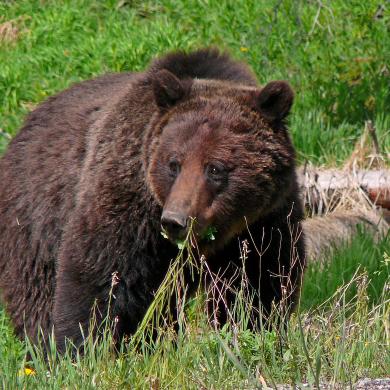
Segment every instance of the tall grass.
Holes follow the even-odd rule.
[[[234,313],[226,325],[220,330],[209,323],[205,308],[205,295],[199,292],[193,299],[182,299],[178,316],[179,326],[174,329],[172,324],[160,319],[166,319],[166,299],[173,293],[183,297],[184,286],[180,284],[184,265],[191,261],[195,267],[196,262],[181,250],[177,259],[171,263],[172,270],[156,294],[156,300],[147,314],[137,334],[120,345],[119,353],[116,349],[109,323],[103,323],[99,339],[86,337],[83,357],[69,348],[63,357],[57,355],[54,343],[50,344],[47,362],[43,357],[42,349],[15,341],[11,335],[10,328],[3,316],[1,330],[0,377],[4,388],[42,388],[79,387],[108,389],[135,388],[184,388],[188,389],[211,388],[219,389],[254,388],[266,385],[272,387],[279,383],[301,384],[308,383],[312,386],[322,383],[353,384],[360,376],[379,377],[388,374],[390,366],[388,351],[390,344],[390,302],[389,298],[390,278],[390,266],[389,262],[390,244],[387,236],[375,247],[358,237],[352,244],[352,254],[365,253],[364,262],[344,275],[341,283],[336,280],[332,289],[323,288],[313,297],[313,286],[320,282],[322,286],[329,275],[337,275],[339,264],[333,262],[321,267],[314,263],[309,266],[299,306],[286,326],[280,326],[276,311],[272,330],[261,326],[256,333],[246,329],[248,312],[244,308],[248,306],[245,294],[238,294]],[[34,375],[24,375],[23,370],[27,363],[36,370]],[[341,258],[348,249],[344,248],[337,252],[335,258]],[[383,272],[380,284],[374,277],[376,272]],[[24,360],[26,351],[33,357],[29,363]],[[368,268],[383,262],[374,273]]]
[[[373,237],[361,228],[358,233],[351,242],[346,243],[340,249],[329,254],[325,259],[311,264],[306,271],[302,292],[301,307],[305,311],[320,305],[328,298],[332,296],[340,287],[351,281],[356,273],[365,273],[369,281],[367,288],[367,294],[371,304],[378,304],[382,296],[383,289],[389,281],[390,275],[390,233],[383,239],[376,242]],[[357,286],[351,286],[348,291],[348,299],[350,299],[356,294]]]

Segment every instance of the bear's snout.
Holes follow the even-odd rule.
[[[184,239],[186,235],[187,231],[189,218],[186,214],[172,211],[168,210],[164,210],[161,219],[161,224],[162,228],[168,235],[171,240],[177,240]]]

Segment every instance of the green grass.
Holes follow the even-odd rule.
[[[342,163],[350,154],[368,119],[374,120],[383,152],[390,151],[390,44],[388,38],[390,30],[390,5],[379,17],[375,17],[383,1],[337,0],[330,1],[276,0],[188,0],[142,1],[98,0],[19,0],[0,2],[0,25],[10,21],[17,32],[15,39],[6,38],[0,27],[0,130],[0,154],[21,125],[24,115],[38,103],[75,82],[113,71],[142,70],[153,57],[173,49],[191,49],[212,45],[229,50],[234,57],[246,61],[256,73],[261,84],[276,78],[289,80],[296,91],[296,100],[290,121],[292,133],[300,161],[310,160],[315,163],[331,165]],[[219,331],[211,330],[200,307],[203,297],[190,304],[185,316],[188,322],[187,331],[176,336],[166,329],[160,330],[161,340],[152,349],[145,340],[136,348],[131,341],[118,356],[113,354],[109,334],[98,344],[88,344],[85,357],[73,360],[68,356],[51,359],[48,367],[40,357],[33,358],[34,376],[19,375],[25,364],[26,349],[31,352],[33,348],[13,338],[11,324],[0,310],[0,385],[4,388],[96,388],[109,389],[136,388],[169,389],[195,388],[221,389],[256,388],[262,376],[269,385],[285,382],[298,384],[306,380],[313,385],[320,380],[350,383],[363,376],[384,376],[390,372],[390,361],[387,352],[390,347],[389,262],[390,236],[376,243],[362,231],[353,242],[334,253],[326,264],[310,264],[305,275],[299,309],[286,328],[252,333],[244,329],[245,312],[237,313],[240,321]],[[149,329],[146,321],[142,330]]]
[[[211,328],[202,309],[204,302],[201,295],[189,303],[181,318],[187,329],[177,335],[169,328],[159,328],[158,341],[152,346],[146,341],[155,313],[160,313],[163,302],[160,298],[171,288],[176,276],[169,277],[159,293],[154,310],[149,312],[140,332],[116,355],[113,351],[111,336],[107,328],[103,333],[103,338],[98,344],[88,339],[85,357],[72,359],[69,354],[60,358],[56,355],[54,345],[49,356],[49,364],[45,363],[39,350],[15,340],[10,331],[11,327],[4,315],[0,316],[0,382],[4,388],[99,388],[104,389],[149,388],[153,382],[157,389],[173,388],[182,389],[212,388],[218,389],[254,388],[261,385],[261,376],[270,387],[277,383],[299,384],[306,381],[313,386],[320,382],[349,384],[361,377],[378,377],[387,375],[390,367],[390,357],[387,352],[390,345],[390,306],[389,302],[390,274],[390,245],[389,237],[382,239],[376,247],[362,232],[353,242],[351,246],[342,248],[335,253],[335,262],[329,262],[325,268],[314,263],[309,266],[303,287],[301,303],[286,328],[275,326],[271,332],[264,329],[254,333],[245,329],[245,301],[239,297],[234,321],[218,331]],[[33,376],[22,375],[26,350],[32,354],[30,365],[37,371]],[[362,255],[364,261],[359,265],[349,260]],[[174,274],[180,271],[181,262],[177,261],[173,269]],[[340,271],[340,263],[344,257],[348,265]],[[327,276],[330,283],[324,288],[317,288],[326,285]]]
[[[74,82],[112,71],[143,70],[152,57],[174,49],[192,49],[203,46],[214,45],[228,50],[236,57],[248,62],[262,83],[275,79],[288,79],[298,94],[291,121],[291,128],[300,158],[328,164],[340,163],[351,151],[364,126],[364,120],[371,119],[376,125],[383,150],[390,148],[389,117],[390,45],[388,39],[390,20],[390,7],[386,8],[381,17],[374,17],[382,1],[352,1],[256,0],[235,1],[229,0],[167,0],[163,1],[77,0],[58,1],[21,0],[0,2],[0,24],[10,20],[18,31],[16,41],[1,39],[0,44],[0,127],[13,136],[30,107]],[[0,148],[4,148],[6,140],[0,136]]]
[[[362,229],[349,244],[344,246],[330,256],[324,261],[314,263],[306,270],[304,283],[302,292],[301,309],[306,310],[320,306],[325,301],[337,291],[339,287],[349,283],[353,278],[356,272],[360,273],[365,272],[369,281],[367,292],[371,304],[378,304],[386,284],[390,282],[390,252],[390,234],[382,240],[375,242],[372,237]],[[351,286],[348,293],[347,298],[350,299],[356,294],[356,286]]]

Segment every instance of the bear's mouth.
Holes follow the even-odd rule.
[[[182,249],[188,245],[194,247],[198,244],[206,245],[212,243],[216,240],[216,236],[218,231],[216,227],[212,225],[210,225],[203,229],[199,229],[199,225],[195,225],[196,221],[194,219],[190,226],[186,229],[185,233],[181,233],[180,235],[176,235],[169,232],[161,225],[161,235],[166,239],[167,239],[177,246],[180,249]]]

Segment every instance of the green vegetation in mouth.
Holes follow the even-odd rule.
[[[179,250],[185,249],[184,248],[185,246],[187,241],[185,240],[176,240],[175,243],[177,246]]]
[[[208,241],[213,241],[217,238],[215,238],[215,233],[216,235],[217,231],[216,227],[212,226],[209,226],[202,235],[201,238],[202,240],[205,239]],[[177,240],[175,242],[178,246],[181,250],[184,244],[185,240]],[[163,228],[162,227],[162,231],[160,233],[165,239],[169,239],[167,231]]]
[[[215,234],[217,233],[217,229],[213,226],[209,226],[204,233],[202,237],[202,239],[206,239],[208,241],[214,241],[215,239]]]
[[[185,249],[184,248],[187,240],[185,239],[181,240],[176,240],[175,243],[177,246],[179,250]],[[163,227],[162,230],[160,233],[165,239],[169,239],[168,235],[165,229]]]
[[[162,236],[166,239],[169,239],[168,235],[165,229],[163,227],[161,232],[160,232]]]

